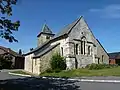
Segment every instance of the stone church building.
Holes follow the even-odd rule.
[[[31,51],[26,54],[25,55],[25,67],[24,69],[29,72],[31,72],[35,74],[39,74],[43,72],[47,69],[50,68],[50,60],[53,54],[57,52],[59,53],[65,58],[67,67],[66,69],[72,69],[85,67],[87,65],[93,63],[98,63],[96,64],[103,63],[109,64],[109,58],[107,53],[103,47],[100,43],[95,37],[87,24],[83,17],[82,16],[76,20],[72,23],[63,28],[59,33],[55,35],[50,29],[47,25],[44,25],[42,29],[42,30],[37,37],[38,40],[37,47]]]

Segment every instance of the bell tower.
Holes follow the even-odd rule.
[[[43,44],[44,42],[48,41],[53,38],[55,34],[53,34],[49,27],[45,24],[44,24],[42,29],[40,33],[37,35],[38,41],[37,47],[38,46],[39,46]]]

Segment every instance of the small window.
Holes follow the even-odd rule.
[[[50,36],[46,36],[46,39],[50,39]]]
[[[37,65],[37,59],[35,59],[35,65]]]
[[[78,44],[76,44],[76,53],[78,56]]]
[[[104,55],[102,55],[102,64],[104,60]]]
[[[81,41],[81,54],[83,54],[83,41]]]
[[[90,46],[88,46],[88,54],[89,56],[91,52],[90,51]]]
[[[61,54],[63,57],[63,47],[61,47]]]
[[[84,56],[86,52],[85,51],[85,40],[84,43]]]

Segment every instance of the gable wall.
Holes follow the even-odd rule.
[[[79,54],[80,55],[75,55],[76,54],[74,53],[72,54],[74,55],[76,56],[78,65],[78,67],[83,67],[88,64],[95,63],[97,63],[98,61],[96,62],[95,55],[99,55],[98,56],[100,59],[101,60],[103,54],[104,56],[104,61],[102,62],[107,63],[109,62],[108,56],[101,46],[100,45],[96,40],[90,30],[83,18],[81,18],[81,19],[77,24],[71,31],[69,35],[69,40],[70,42],[74,42],[74,44],[79,44],[80,47],[81,46],[81,42],[80,41],[76,41],[73,39],[82,40],[80,39],[84,36],[86,37],[86,41],[91,42],[95,44],[95,46],[92,44],[86,43],[86,47],[85,51],[86,53],[85,55],[81,55],[80,51]],[[88,54],[88,45],[91,46],[92,50],[92,55],[88,55],[87,52]],[[71,46],[70,50],[71,48],[71,53],[72,51],[73,53],[75,48],[72,47],[75,45],[69,45]],[[79,52],[81,49],[79,46]]]

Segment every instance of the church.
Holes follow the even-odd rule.
[[[25,66],[24,70],[30,72],[34,74],[39,74],[50,68],[50,60],[53,54],[57,52],[61,54],[60,55],[64,57],[66,61],[66,68],[67,70],[71,69],[84,68],[86,65],[94,63],[98,64],[103,63],[109,64],[109,57],[106,51],[101,44],[95,37],[89,27],[87,23],[84,19],[82,15],[81,17],[76,20],[70,24],[69,24],[62,29],[59,33],[55,35],[49,27],[45,24],[42,29],[40,33],[37,36],[37,47],[29,52],[25,54]]]

